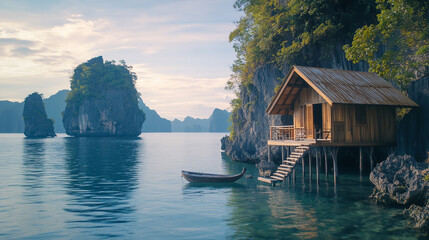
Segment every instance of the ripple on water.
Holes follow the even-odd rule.
[[[42,139],[24,139],[21,134],[0,134],[0,238],[5,239],[188,239],[417,239],[425,239],[427,235],[416,232],[409,228],[401,210],[372,204],[368,199],[372,186],[367,178],[361,182],[356,174],[342,174],[335,192],[330,175],[326,182],[323,173],[318,186],[315,180],[302,182],[299,168],[295,184],[285,183],[275,187],[257,183],[258,170],[252,165],[234,162],[220,152],[220,139],[224,134],[212,134],[202,133],[188,134],[174,133],[154,134],[144,133],[138,138],[72,138],[59,134],[58,138]],[[244,178],[233,184],[189,184],[179,176],[182,169],[228,174],[239,173],[243,166],[247,166],[247,173],[254,178]]]

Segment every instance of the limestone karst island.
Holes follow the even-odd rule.
[[[429,239],[429,1],[417,0],[318,0],[149,1],[64,1],[1,0],[0,8],[0,239],[337,239]]]

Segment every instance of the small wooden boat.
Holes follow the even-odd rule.
[[[234,182],[241,178],[245,173],[246,172],[246,168],[244,167],[241,173],[234,175],[228,175],[214,174],[206,173],[194,172],[186,171],[182,170],[182,176],[187,180],[190,182],[194,183],[201,182],[199,183],[206,182],[213,183],[230,182]]]

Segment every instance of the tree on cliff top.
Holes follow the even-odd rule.
[[[66,100],[67,104],[75,104],[75,106],[79,106],[84,99],[101,97],[100,92],[104,90],[125,90],[128,94],[133,102],[137,104],[139,95],[135,87],[135,85],[137,78],[136,74],[132,71],[132,67],[126,65],[125,61],[121,60],[117,65],[115,61],[105,61],[104,63],[101,55],[77,66],[75,69],[70,81],[71,86],[71,90],[68,94]]]
[[[357,62],[363,60],[368,62],[370,66],[370,71],[374,72],[384,78],[395,81],[400,88],[405,91],[411,81],[415,80],[429,72],[429,1],[425,0],[377,0],[377,8],[381,11],[377,16],[378,23],[364,26],[356,31],[352,44],[344,47],[348,59]]]

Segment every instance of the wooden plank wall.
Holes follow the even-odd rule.
[[[332,124],[331,117],[331,106],[326,102],[322,104],[322,116],[323,126],[322,126],[324,130],[328,130],[331,129],[331,122]]]
[[[365,105],[367,116],[366,124],[357,124],[355,115],[356,111],[356,105],[340,104],[334,104],[332,107],[332,121],[333,125],[332,142],[340,144],[342,143],[346,144],[367,145],[365,144],[384,145],[396,144],[396,130],[395,107],[387,106]]]

